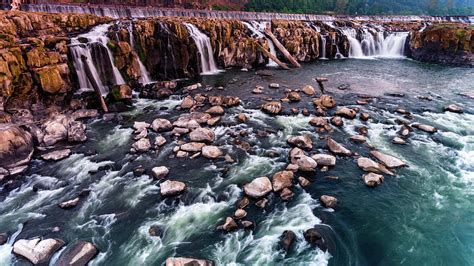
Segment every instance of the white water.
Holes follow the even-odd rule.
[[[326,51],[327,41],[326,37],[328,36],[322,35],[321,36],[321,42],[322,40],[321,49],[321,59],[327,59]]]
[[[106,95],[109,90],[104,81],[100,77],[96,67],[93,62],[90,44],[97,43],[106,48],[108,54],[108,58],[111,64],[115,83],[116,85],[125,84],[125,82],[119,71],[115,65],[112,54],[107,44],[110,40],[106,35],[107,31],[111,24],[103,24],[93,28],[89,33],[82,34],[75,38],[72,38],[70,47],[73,58],[75,68],[78,76],[80,89],[83,90],[89,90],[93,88],[86,74],[85,67],[82,57],[86,56],[86,63],[91,71],[93,78],[98,85],[102,95]],[[80,38],[86,38],[88,41],[87,45],[80,42]]]
[[[266,22],[262,22],[252,21],[251,23],[252,25],[249,24],[244,22],[245,25],[256,34],[257,34],[259,38],[265,38],[268,43],[270,49],[270,53],[276,57],[277,57],[276,50],[274,45],[271,39],[267,37],[264,33],[265,29],[269,27],[268,23]],[[270,59],[268,64],[267,65],[267,66],[272,67],[278,67],[277,63]]]
[[[188,29],[189,33],[194,40],[198,49],[200,57],[201,65],[201,74],[206,75],[219,73],[221,71],[217,67],[215,60],[213,56],[213,52],[209,37],[203,33],[194,25],[189,23],[185,23],[185,25]]]
[[[19,224],[17,228],[17,230],[13,235],[9,237],[8,242],[3,245],[0,246],[0,266],[6,266],[11,265],[12,259],[13,259],[13,255],[12,251],[13,249],[13,245],[17,237],[21,232],[23,228],[23,224]]]
[[[137,59],[139,66],[141,74],[139,80],[140,83],[143,84],[149,84],[153,82],[153,81],[150,77],[150,75],[148,71],[145,66],[137,54]],[[136,54],[134,37],[133,32],[133,23],[131,20],[128,28],[130,39],[130,45],[132,49],[135,53]]]

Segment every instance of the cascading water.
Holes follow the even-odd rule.
[[[189,23],[185,23],[185,27],[186,26],[191,36],[194,40],[198,49],[200,55],[201,67],[201,74],[215,74],[221,71],[218,69],[214,59],[213,54],[212,48],[209,37],[203,33],[194,25]]]
[[[342,31],[346,36],[348,39],[350,45],[349,56],[349,57],[354,58],[362,58],[365,56],[362,49],[362,45],[361,44],[357,38],[357,32],[355,29],[351,28],[344,28],[346,29],[342,29]]]
[[[142,84],[148,84],[153,82],[148,71],[145,66],[142,62],[140,58],[138,56],[138,62],[141,73],[141,75],[139,81]],[[133,32],[133,23],[131,20],[128,28],[130,39],[130,44],[133,51],[137,51],[135,49],[135,44]]]
[[[94,80],[99,87],[101,94],[105,96],[109,91],[106,80],[107,77],[101,77],[101,73],[100,69],[104,67],[106,64],[111,66],[112,73],[115,85],[124,84],[126,83],[114,63],[113,57],[111,52],[107,45],[109,38],[105,35],[111,24],[104,24],[95,27],[90,32],[71,39],[70,48],[78,78],[79,84],[81,90],[89,90],[93,88],[90,78]],[[88,77],[86,73],[86,65],[90,69],[92,77]],[[106,55],[99,53],[100,49],[105,49]],[[83,43],[84,38],[88,40],[88,43]],[[96,49],[97,44],[99,49]],[[106,62],[101,61],[106,59]],[[106,72],[104,69],[102,73]]]
[[[323,59],[327,59],[326,51],[327,41],[326,37],[328,36],[324,35],[321,35],[321,57],[319,58]]]
[[[261,22],[253,21],[250,23],[246,22],[242,22],[248,29],[252,31],[252,33],[256,35],[257,38],[265,38],[268,43],[270,49],[270,53],[276,57],[277,57],[276,50],[274,45],[271,39],[267,37],[266,36],[263,32],[267,27],[267,23],[265,22]],[[272,67],[277,67],[278,65],[273,60],[269,59],[269,64],[268,62],[267,66]]]

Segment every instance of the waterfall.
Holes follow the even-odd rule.
[[[106,95],[109,90],[107,83],[103,81],[108,79],[108,77],[103,75],[108,72],[104,69],[106,65],[110,65],[112,71],[111,75],[113,76],[115,85],[124,84],[126,83],[115,65],[112,54],[107,44],[110,41],[106,34],[110,24],[103,24],[93,28],[90,32],[83,34],[71,39],[70,49],[79,81],[80,90],[89,90],[93,88],[91,82],[86,75],[85,66],[86,63],[92,73],[92,77],[98,85],[102,95]],[[101,52],[101,49],[105,49],[106,53],[104,56]],[[83,40],[87,40],[87,43],[83,43]],[[83,56],[86,60],[84,65]],[[100,72],[103,74],[101,78]]]
[[[328,36],[325,35],[320,35],[321,37],[321,54],[320,58],[323,59],[327,59],[326,50],[327,41],[326,37]]]
[[[349,41],[350,47],[349,53],[349,57],[354,58],[362,58],[365,56],[362,49],[362,45],[361,44],[357,38],[357,32],[355,29],[351,28],[346,28],[341,31],[345,34]]]
[[[137,59],[138,62],[141,74],[139,80],[140,83],[144,85],[149,84],[153,82],[145,66],[138,55],[137,54],[138,61]],[[133,21],[130,21],[129,28],[128,28],[130,39],[130,44],[132,49],[135,53],[136,54],[134,37],[133,32]]]
[[[404,55],[405,44],[409,34],[408,32],[399,32],[395,33],[391,33],[382,43],[382,50],[380,54],[380,56],[385,57],[393,57],[391,58],[403,57]]]
[[[271,39],[267,37],[264,33],[264,31],[267,27],[267,23],[266,22],[262,22],[252,21],[251,24],[247,22],[241,22],[250,30],[251,30],[254,35],[258,38],[265,38],[268,44],[270,49],[270,53],[276,57],[277,57],[276,50],[274,45]],[[273,60],[269,59],[269,63],[266,65],[269,67],[278,67],[278,63],[277,65]]]
[[[194,40],[198,49],[200,55],[201,67],[201,74],[215,74],[220,72],[216,65],[209,37],[203,33],[194,25],[189,23],[185,23],[185,27],[186,26],[191,36]]]

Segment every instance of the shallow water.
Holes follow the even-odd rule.
[[[474,101],[458,94],[474,90],[474,70],[425,64],[409,60],[390,60],[384,59],[362,60],[347,59],[334,61],[321,61],[288,71],[272,69],[273,77],[261,77],[252,72],[229,70],[216,76],[204,76],[200,81],[205,85],[226,87],[224,91],[213,90],[207,94],[238,95],[244,105],[226,110],[226,115],[215,129],[218,145],[238,161],[234,164],[203,159],[169,159],[176,141],[164,133],[168,142],[164,148],[138,156],[128,154],[133,138],[132,121],[150,121],[159,116],[174,120],[181,112],[173,109],[180,103],[179,95],[165,101],[136,99],[135,109],[122,113],[122,122],[106,122],[100,119],[88,121],[88,142],[75,148],[75,154],[60,162],[33,161],[30,168],[14,187],[2,184],[0,191],[0,231],[19,234],[16,239],[36,236],[57,237],[69,243],[78,239],[94,242],[101,252],[91,265],[160,265],[168,256],[188,256],[212,259],[218,264],[273,265],[279,264],[316,265],[473,265],[474,259]],[[317,88],[314,77],[327,76],[326,90],[342,105],[354,106],[359,95],[375,96],[370,105],[358,107],[372,115],[369,123],[346,119],[344,128],[335,130],[332,137],[359,154],[367,156],[370,150],[367,146],[353,143],[347,139],[363,124],[369,128],[368,143],[381,151],[397,156],[407,162],[410,167],[397,170],[395,176],[386,176],[384,183],[375,189],[366,188],[361,179],[362,173],[354,158],[338,158],[337,166],[324,173],[302,174],[314,183],[305,190],[298,185],[293,188],[295,195],[292,201],[284,203],[275,195],[269,196],[269,206],[263,211],[252,204],[248,209],[248,219],[256,223],[255,230],[224,234],[215,228],[235,211],[235,203],[242,195],[242,185],[256,177],[264,175],[270,176],[286,167],[289,148],[285,141],[290,135],[311,134],[315,146],[311,153],[326,152],[325,144],[308,124],[310,118],[301,115],[271,117],[257,110],[262,98],[283,98],[285,88],[298,89],[309,83]],[[161,199],[157,181],[146,175],[135,177],[132,172],[139,164],[148,169],[162,164],[170,167],[169,179],[185,181],[189,189],[181,198]],[[439,132],[431,135],[415,130],[406,145],[401,146],[390,143],[399,128],[394,119],[403,117],[393,112],[398,106],[413,112],[413,121],[429,124],[439,128]],[[321,229],[328,245],[328,252],[306,245],[302,232],[316,225]],[[278,249],[278,238],[284,230],[294,230],[298,240],[286,255]],[[0,258],[5,265],[20,265],[26,262],[9,254],[15,235],[0,249]],[[83,189],[91,192],[75,209],[63,210],[56,206],[61,202],[76,197]],[[248,131],[248,135],[240,138],[251,144],[249,154],[233,146],[232,132]],[[335,210],[323,208],[317,200],[321,194],[335,195],[339,200],[339,205]],[[314,111],[309,97],[304,96],[300,103],[285,105],[285,115],[294,106]],[[452,102],[464,107],[465,114],[443,113],[442,108]],[[233,116],[244,111],[251,119],[245,124],[235,124]],[[163,228],[163,237],[151,237],[147,231],[151,225]],[[256,84],[265,86],[264,95],[255,95],[250,92]],[[257,131],[270,128],[275,132],[265,138],[257,136]],[[281,83],[282,88],[276,90],[266,87],[271,82]],[[350,84],[350,90],[342,91],[336,88],[343,84]],[[267,150],[275,151],[276,156],[266,157]],[[394,97],[392,93],[404,93],[405,97]],[[328,180],[325,176],[338,176],[338,180]],[[61,231],[53,233],[51,228],[60,226]]]

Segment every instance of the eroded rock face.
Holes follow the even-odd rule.
[[[30,160],[34,150],[33,143],[32,135],[18,126],[10,124],[0,124],[0,167],[7,169],[10,169],[27,164]]]
[[[47,239],[41,240],[40,238],[36,238],[30,240],[22,239],[15,242],[13,246],[13,253],[24,257],[28,259],[31,263],[36,264],[47,263],[55,252],[64,245],[63,241],[59,239]]]
[[[256,178],[251,182],[245,185],[244,186],[244,190],[246,194],[250,197],[255,198],[260,198],[265,196],[270,192],[272,191],[272,184],[269,179],[268,177],[258,177],[260,178]]]

